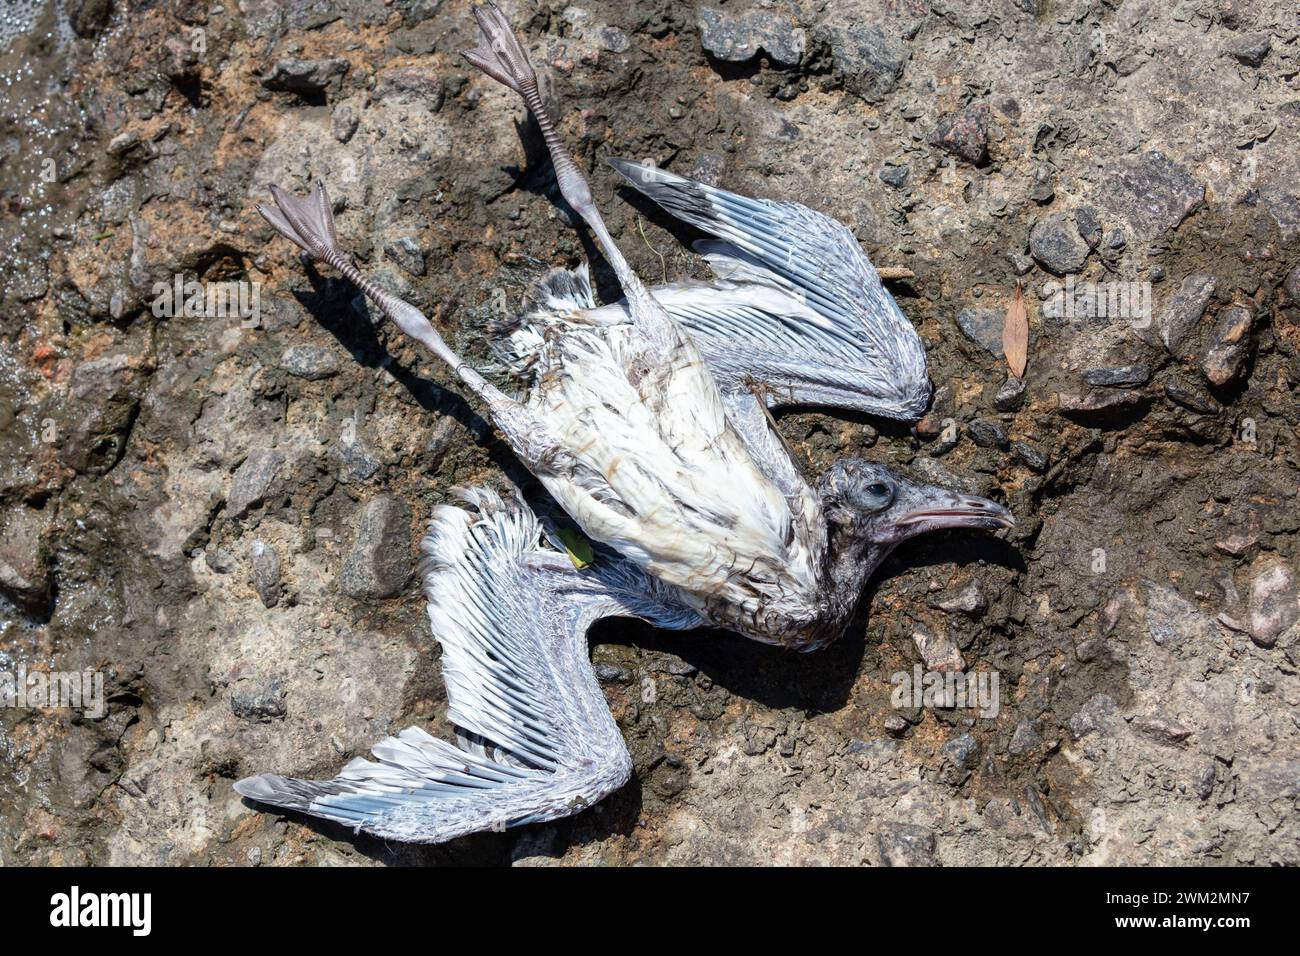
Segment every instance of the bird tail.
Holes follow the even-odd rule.
[[[519,312],[493,322],[489,329],[491,353],[498,365],[514,377],[524,381],[531,381],[546,339],[546,333],[551,328],[575,323],[582,313],[596,307],[587,263],[583,263],[575,269],[552,269],[532,284],[526,292]]]

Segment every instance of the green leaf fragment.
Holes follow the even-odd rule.
[[[559,530],[559,536],[575,568],[581,570],[592,564],[595,558],[594,552],[589,542],[578,532],[565,528]]]

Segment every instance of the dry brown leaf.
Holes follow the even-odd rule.
[[[1017,283],[1015,298],[1008,308],[1005,316],[1002,343],[1007,365],[1013,375],[1017,378],[1023,378],[1027,365],[1028,340],[1029,336],[1027,307],[1024,300],[1022,283]]]

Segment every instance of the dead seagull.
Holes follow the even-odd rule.
[[[420,312],[360,273],[338,244],[329,198],[319,182],[305,201],[271,188],[278,208],[258,208],[276,230],[356,283],[398,327],[448,363],[482,401],[522,461],[595,545],[592,562],[578,561],[524,503],[481,488],[461,492],[466,507],[439,506],[422,543],[422,572],[433,635],[440,643],[456,746],[412,727],[372,748],[377,762],[356,758],[333,780],[311,781],[266,774],[238,782],[235,790],[252,800],[321,817],[391,840],[429,842],[568,816],[626,783],[632,762],[588,661],[586,631],[597,618],[629,615],[672,630],[717,625],[765,642],[807,652],[841,634],[869,576],[901,541],[931,529],[1009,527],[1011,514],[993,501],[915,483],[882,466],[856,459],[840,461],[809,485],[772,422],[767,405],[795,402],[861,408],[907,420],[922,414],[929,392],[922,345],[845,227],[799,205],[744,198],[644,166],[622,163],[619,171],[669,211],[718,238],[703,249],[726,278],[710,285],[679,285],[651,294],[622,257],[593,202],[590,191],[546,113],[528,57],[498,8],[474,9],[486,42],[464,55],[473,65],[521,95],[545,137],[563,197],[592,229],[627,298],[617,306],[596,309],[583,273],[557,272],[542,282],[521,320],[502,330],[498,350],[531,379],[523,399],[511,398],[462,361]]]

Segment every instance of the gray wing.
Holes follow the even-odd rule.
[[[689,331],[721,384],[755,380],[769,387],[769,405],[810,404],[852,408],[891,418],[913,420],[923,415],[931,392],[922,343],[849,230],[840,223],[800,204],[748,198],[678,176],[653,166],[622,159],[609,162],[630,184],[676,217],[716,237],[696,244],[722,282],[715,284],[681,285],[651,290],[672,316]]]
[[[728,419],[748,448],[755,462],[766,476],[787,499],[795,499],[807,485],[798,464],[799,457],[785,441],[766,406],[759,400],[759,396],[746,384],[722,386],[720,392]]]
[[[576,813],[625,784],[631,772],[630,757],[590,666],[585,632],[598,617],[620,615],[643,617],[661,627],[685,628],[699,625],[698,615],[673,603],[671,589],[614,557],[579,572],[568,556],[542,543],[542,527],[531,511],[484,488],[462,492],[472,511],[447,505],[437,509],[422,545],[424,585],[433,633],[443,647],[442,671],[450,700],[449,717],[459,730],[455,746],[413,726],[373,747],[374,761],[356,758],[331,780],[303,780],[267,774],[239,781],[234,789],[252,800],[317,816],[388,839],[432,844],[471,833],[554,819]]]

